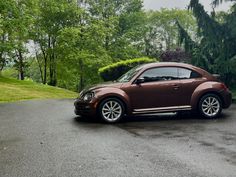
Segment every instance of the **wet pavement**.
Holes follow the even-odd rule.
[[[224,110],[221,118],[212,120],[210,119],[204,119],[188,114],[183,116],[163,115],[142,116],[126,118],[123,122],[115,125],[102,124],[98,121],[84,118],[76,117],[73,112],[73,100],[50,100],[44,101],[29,101],[14,103],[0,104],[0,177],[86,177],[114,177],[119,176],[144,177],[148,176],[159,177],[236,177],[236,105],[232,105],[230,109]]]

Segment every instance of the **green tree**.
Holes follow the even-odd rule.
[[[99,21],[101,25],[101,29],[103,30],[105,35],[103,40],[104,44],[104,47],[108,53],[113,59],[113,61],[117,61],[117,60],[130,58],[142,55],[139,49],[139,44],[143,35],[143,30],[145,26],[145,14],[142,10],[142,0],[116,0],[112,1],[106,0],[100,0],[96,1],[90,0],[88,2],[89,9],[89,13],[91,20],[95,21]]]
[[[211,72],[217,72],[221,74],[224,80],[228,84],[230,84],[235,74],[234,68],[231,66],[235,66],[236,60],[236,31],[235,27],[236,15],[236,5],[234,5],[229,13],[224,15],[222,20],[217,19],[217,15],[213,13],[210,15],[205,11],[203,6],[199,2],[198,0],[191,0],[189,6],[197,20],[198,28],[198,35],[201,40],[200,41],[196,41],[185,43],[185,48],[189,49],[193,57],[192,62],[197,65],[201,66]],[[180,26],[182,32],[180,36],[182,41],[191,41],[189,36],[187,32]],[[216,4],[222,1],[214,1],[212,2]]]
[[[78,88],[76,89],[81,90],[85,87],[83,86],[99,81],[97,73],[99,67],[103,64],[108,63],[112,59],[108,55],[100,39],[104,36],[104,32],[101,29],[99,24],[95,23],[80,27],[72,27],[62,30],[59,37],[58,46],[57,50],[59,54],[58,56],[59,60],[58,64],[58,68],[60,68],[59,73],[58,71],[59,85],[68,88],[73,89]],[[70,79],[67,79],[69,75]],[[94,35],[94,37],[90,36]]]
[[[13,49],[12,33],[14,32],[14,23],[16,16],[16,10],[17,10],[15,2],[12,0],[10,0],[6,2],[2,1],[0,1],[0,73],[4,67],[10,59],[11,52]]]
[[[191,36],[195,36],[196,30],[196,22],[194,17],[192,13],[186,10],[170,9],[172,10],[166,9],[162,9],[159,11],[150,11],[147,13],[148,17],[148,22],[147,26],[148,30],[145,37],[145,54],[149,56],[158,57],[160,53],[160,52],[168,50],[173,50],[180,47],[178,39],[178,25],[176,25],[176,21],[177,21],[185,28],[187,32],[191,34]]]
[[[27,46],[26,46],[29,41],[29,33],[31,29],[32,19],[31,15],[33,14],[34,10],[34,5],[33,1],[29,0],[23,0],[19,1],[15,1],[16,9],[16,17],[14,25],[14,30],[12,39],[14,44],[14,58],[15,66],[19,73],[19,78],[20,80],[24,80],[25,68],[27,67],[26,54],[28,53]]]
[[[49,79],[48,84],[53,85],[57,85],[57,59],[58,53],[57,55],[56,50],[58,36],[61,30],[67,27],[79,25],[80,16],[81,12],[76,0],[66,1],[68,0],[46,0],[38,2],[38,6],[39,10],[35,21],[33,34],[32,34],[34,42],[38,49],[37,54],[37,61],[44,60],[40,62],[42,66],[40,66],[43,75],[43,83],[47,83],[47,77]],[[49,77],[47,75],[49,72]]]
[[[213,0],[212,3],[215,7],[216,6],[220,5],[223,1],[228,2],[234,2],[236,0]]]
[[[27,0],[10,0],[5,2],[1,1],[0,3],[1,15],[1,33],[0,31],[1,36],[0,59],[1,64],[0,69],[3,69],[4,65],[9,61],[14,62],[14,65],[19,74],[19,79],[24,80],[24,73],[27,62],[26,60],[27,48],[26,46],[29,40],[29,32],[32,25],[32,20],[31,16],[33,13],[34,6],[33,3],[35,1]]]
[[[123,60],[131,58],[135,58],[143,56],[143,38],[145,35],[147,29],[146,26],[146,20],[147,22],[146,14],[142,9],[142,1],[138,0],[129,0],[131,1],[126,1],[126,4],[124,4],[124,8],[123,13],[120,14],[118,26],[116,28],[116,32],[113,37],[113,39],[111,43],[111,49],[109,52],[112,57],[112,58],[117,59],[124,59]]]

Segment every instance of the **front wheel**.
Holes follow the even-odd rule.
[[[101,119],[108,123],[115,123],[121,120],[124,115],[124,107],[123,103],[119,100],[115,98],[109,98],[103,101],[102,102],[99,107],[99,112]]]
[[[222,109],[222,105],[221,100],[217,95],[213,94],[207,94],[201,98],[199,105],[199,110],[202,116],[204,116],[206,118],[214,118],[218,117],[221,113]]]

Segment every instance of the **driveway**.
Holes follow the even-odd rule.
[[[232,105],[230,109],[224,111],[223,117],[215,120],[203,119],[189,115],[180,117],[165,115],[127,118],[124,122],[114,125],[103,124],[94,120],[76,117],[73,112],[73,100],[48,100],[44,101],[29,101],[14,103],[0,104],[0,177],[110,177],[178,177],[236,177],[236,105]]]

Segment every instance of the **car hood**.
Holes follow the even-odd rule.
[[[80,95],[84,95],[83,94],[88,92],[91,91],[102,88],[110,87],[115,88],[122,88],[120,87],[124,84],[120,82],[104,82],[104,83],[93,85],[86,88],[80,93]]]

